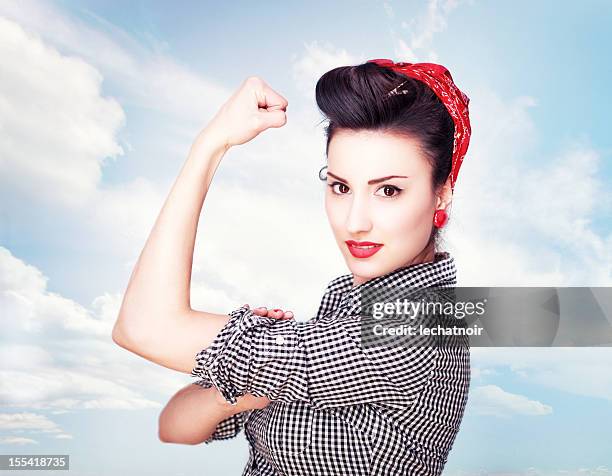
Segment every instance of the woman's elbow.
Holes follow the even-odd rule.
[[[197,438],[193,435],[179,434],[172,429],[171,425],[164,421],[162,413],[159,420],[158,431],[158,437],[161,442],[165,443],[169,443],[189,445],[196,445],[201,443],[205,440],[202,438]]]
[[[120,329],[119,324],[120,323],[116,322],[112,330],[112,338],[113,342],[122,347],[125,345],[125,334],[121,328]]]
[[[129,350],[133,350],[136,345],[142,345],[141,341],[146,334],[152,334],[156,328],[156,315],[143,306],[139,307],[132,306],[128,308],[124,300],[118,313],[112,331],[112,339],[116,344]]]
[[[164,420],[164,413],[162,412],[159,418],[158,427],[158,437],[161,442],[166,443],[184,443],[171,431],[171,427]]]
[[[132,333],[128,331],[126,325],[121,322],[121,319],[118,319],[114,326],[112,330],[112,339],[115,343],[121,347],[134,352],[135,348],[134,339]]]
[[[147,327],[136,324],[123,315],[120,315],[114,325],[112,332],[112,340],[119,346],[139,355],[143,354],[150,350],[151,345],[150,341],[154,342],[156,336],[153,325]],[[142,334],[145,327],[147,330],[147,334]]]
[[[174,438],[171,436],[167,436],[160,433],[159,436],[159,440],[163,443],[170,443],[188,445],[196,445],[200,444],[205,440],[189,440],[182,438]]]
[[[178,438],[171,433],[165,430],[160,426],[158,432],[158,436],[159,440],[163,443],[188,444],[195,444],[195,443],[187,441],[183,438]]]

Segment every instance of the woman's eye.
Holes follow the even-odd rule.
[[[392,185],[384,185],[378,190],[383,190],[384,196],[389,197],[395,197],[399,195],[402,190],[402,189]]]
[[[332,191],[337,194],[345,194],[348,190],[348,186],[345,184],[337,181],[327,185],[330,187],[331,187]],[[340,186],[340,190],[338,193],[335,188],[334,188],[336,185]],[[345,189],[344,190],[344,191],[341,190]]]

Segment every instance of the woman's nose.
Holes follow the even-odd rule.
[[[346,225],[348,233],[357,234],[369,231],[372,225],[369,215],[369,209],[366,200],[360,200],[356,198],[351,203]]]

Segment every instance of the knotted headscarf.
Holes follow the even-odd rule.
[[[441,65],[433,63],[412,63],[400,62],[396,63],[389,59],[373,59],[368,61],[383,67],[387,67],[399,73],[426,83],[443,103],[452,117],[455,126],[452,159],[451,178],[451,188],[454,193],[454,186],[462,163],[467,151],[471,134],[468,105],[469,97],[457,88],[448,69]],[[402,85],[400,84],[387,94],[393,93]]]

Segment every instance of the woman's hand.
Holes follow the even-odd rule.
[[[294,317],[293,312],[291,311],[286,311],[286,312],[281,309],[273,309],[269,310],[264,306],[253,309],[253,313],[259,316],[264,317],[271,317],[281,319],[290,319]],[[243,306],[249,308],[248,303]]]
[[[246,79],[239,88],[223,105],[206,128],[206,132],[211,132],[222,141],[226,148],[248,142],[263,131],[271,127],[280,128],[286,123],[286,109],[289,103],[285,98],[271,88],[259,77],[253,76]]]
[[[247,393],[241,396],[236,399],[236,405],[232,405],[227,402],[215,388],[215,397],[218,405],[226,411],[228,416],[245,411],[256,409],[264,409],[271,401],[266,396],[258,397],[250,393]]]

